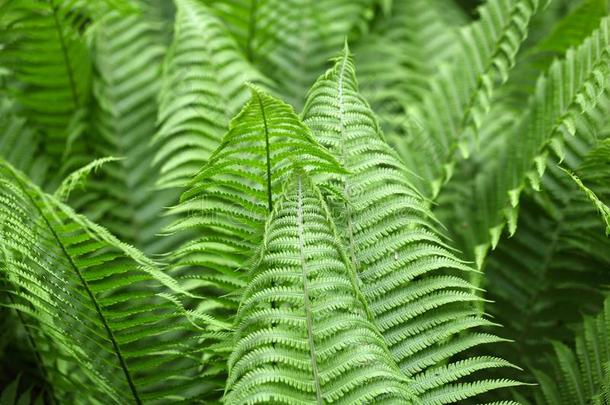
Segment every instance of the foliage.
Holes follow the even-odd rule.
[[[464,8],[465,1],[437,0],[0,0],[0,365],[0,402],[13,404],[240,403],[575,404],[610,402],[610,297],[610,18],[607,0],[486,0],[476,8]]]

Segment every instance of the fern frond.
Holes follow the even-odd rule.
[[[77,113],[85,108],[90,93],[91,64],[84,39],[79,31],[87,16],[73,6],[73,1],[49,0],[40,2],[7,0],[4,5],[4,12],[0,22],[2,29],[0,40],[4,46],[0,55],[0,64],[9,69],[11,76],[9,91],[18,103],[25,118],[37,129],[44,133],[43,142],[46,153],[55,159],[54,164],[60,163],[59,159],[66,153],[74,133],[70,133]]]
[[[83,186],[90,174],[95,172],[107,163],[120,160],[119,158],[111,157],[96,159],[87,165],[75,171],[66,177],[54,193],[54,197],[63,202],[67,201],[72,191],[79,186]]]
[[[437,71],[440,64],[448,61],[457,48],[458,35],[456,21],[446,21],[445,15],[447,8],[456,7],[451,1],[412,0],[396,2],[392,5],[390,14],[379,21],[374,21],[373,30],[354,44],[354,53],[355,61],[359,68],[360,86],[362,94],[369,102],[378,116],[385,133],[389,136],[399,136],[407,122],[407,106],[420,101],[428,86],[428,81]]]
[[[268,220],[260,260],[250,273],[250,281],[243,295],[237,318],[234,349],[229,360],[228,393],[224,401],[231,404],[278,403],[362,403],[381,402],[412,403],[412,395],[386,347],[382,337],[367,317],[366,304],[358,290],[357,282],[333,225],[331,215],[320,194],[302,173],[298,173],[290,181]]]
[[[588,155],[586,160],[581,167],[580,171],[586,174],[587,177],[597,182],[604,183],[610,179],[610,170],[608,167],[610,164],[610,139],[605,139]],[[598,197],[591,189],[584,185],[580,178],[568,171],[564,170],[578,186],[580,190],[584,193],[594,206],[599,213],[606,227],[606,236],[610,236],[610,208],[602,201]],[[607,185],[604,191],[609,192]]]
[[[535,46],[534,52],[545,52],[562,54],[571,47],[576,47],[590,35],[592,30],[599,26],[599,22],[608,12],[608,2],[604,0],[583,0],[573,8],[570,13],[558,22],[553,28],[552,32]]]
[[[218,149],[214,152],[209,161],[191,181],[189,188],[183,194],[179,205],[171,211],[181,217],[167,231],[174,232],[195,233],[195,238],[173,253],[177,267],[184,269],[186,278],[192,278],[195,285],[209,289],[210,296],[217,297],[236,293],[245,286],[244,274],[238,271],[246,262],[262,236],[264,222],[281,190],[281,186],[295,163],[314,176],[329,173],[341,173],[342,169],[331,155],[314,141],[308,128],[302,124],[290,106],[252,86],[250,100],[243,109],[232,121],[229,130]],[[235,310],[239,298],[235,296],[224,297],[224,304]]]
[[[490,254],[485,269],[486,297],[495,303],[489,306],[490,312],[498,322],[504,324],[506,337],[513,339],[516,344],[496,349],[493,353],[528,367],[528,372],[523,374],[525,379],[530,377],[529,369],[543,367],[547,359],[540,355],[547,349],[545,342],[548,337],[559,340],[568,340],[571,334],[571,327],[579,321],[581,314],[598,310],[610,281],[607,269],[610,265],[610,256],[601,224],[589,202],[580,196],[578,190],[572,190],[573,197],[562,211],[559,220],[555,220],[529,199],[523,200],[518,230],[512,238],[503,238],[495,251]]]
[[[162,58],[165,49],[160,43],[160,35],[156,26],[139,15],[122,15],[115,11],[105,13],[89,31],[94,69],[93,86],[93,104],[88,134],[84,137],[87,141],[93,155],[98,157],[115,156],[121,159],[101,167],[100,172],[88,180],[86,192],[73,193],[70,204],[80,212],[106,227],[114,234],[148,253],[165,252],[166,242],[155,236],[171,219],[162,217],[163,208],[176,202],[176,193],[155,191],[153,186],[159,175],[159,168],[152,164],[152,155],[156,152],[150,142],[155,132],[155,119],[157,112],[155,100],[160,89]]]
[[[47,156],[41,156],[42,142],[40,133],[29,125],[26,119],[17,113],[15,103],[8,98],[0,98],[0,156],[31,177],[35,183],[41,185],[47,176],[51,163]]]
[[[32,386],[24,391],[20,391],[19,389],[21,377],[19,376],[5,387],[0,393],[0,404],[5,405],[44,405],[44,397],[41,395],[36,395],[32,398]]]
[[[553,342],[554,353],[552,373],[537,371],[536,376],[540,385],[536,392],[536,403],[544,405],[549,404],[587,404],[606,405],[610,399],[610,346],[610,300],[606,299],[603,310],[596,317],[586,317],[576,336],[575,348],[571,348],[560,342]]]
[[[245,83],[250,82],[265,85],[269,83],[240,53],[237,45],[220,20],[205,6],[194,0],[176,0],[177,7],[174,38],[165,63],[163,85],[160,96],[158,121],[159,129],[155,136],[155,143],[158,148],[154,162],[161,164],[161,177],[158,182],[161,187],[184,186],[202,166],[220,143],[222,136],[226,131],[231,117],[235,115],[247,100],[248,92]]]
[[[472,304],[479,300],[469,283],[462,278],[465,272],[474,271],[471,267],[458,260],[437,229],[437,224],[428,209],[429,204],[406,179],[407,170],[396,154],[383,139],[373,112],[358,91],[354,67],[346,47],[342,56],[336,60],[335,67],[319,78],[311,90],[303,113],[304,121],[322,144],[331,148],[348,172],[336,187],[343,192],[344,203],[336,204],[336,213],[353,264],[363,284],[362,289],[378,326],[385,338],[395,359],[407,377],[426,379],[426,370],[442,364],[455,355],[471,347],[502,340],[494,336],[476,333],[471,330],[491,323],[479,316]],[[444,403],[478,394],[477,386],[485,390],[514,384],[504,381],[483,381],[471,386],[452,382],[469,373],[463,370],[457,373],[449,372],[433,383],[416,385],[422,389],[416,392],[425,403]],[[461,339],[450,339],[458,335]]]
[[[36,343],[36,347],[59,401],[71,403],[135,403],[184,400],[207,394],[216,387],[213,380],[203,381],[198,377],[202,357],[206,350],[205,334],[176,302],[184,293],[175,280],[159,270],[156,265],[134,248],[119,241],[102,228],[41,191],[3,161],[0,166],[0,272],[2,290],[13,298],[9,307],[22,312]],[[156,294],[165,291],[175,296],[174,300],[163,299]]]
[[[605,78],[610,71],[609,19],[605,18],[598,29],[577,48],[569,50],[563,60],[553,63],[547,74],[539,79],[535,93],[532,97],[527,111],[513,129],[505,147],[495,157],[495,162],[475,179],[477,200],[486,202],[484,209],[478,208],[475,213],[466,214],[467,218],[478,217],[477,221],[472,221],[477,230],[473,241],[478,264],[481,265],[487,251],[495,242],[508,222],[510,235],[516,231],[519,196],[528,181],[535,188],[539,188],[540,179],[544,173],[550,157],[553,161],[565,159],[566,153],[566,139],[571,139],[575,133],[578,120],[583,116],[588,125],[598,126],[605,121],[605,111],[597,112],[596,108],[604,99]]]
[[[549,338],[565,342],[570,340],[574,326],[580,322],[581,313],[592,313],[599,310],[610,284],[610,252],[607,239],[595,208],[570,178],[556,166],[550,166],[542,179],[540,191],[528,194],[521,199],[518,229],[512,237],[502,237],[486,262],[484,284],[487,290],[486,297],[494,303],[487,308],[497,321],[505,326],[505,336],[514,340],[515,344],[494,348],[493,354],[519,363],[526,368],[522,379],[534,381],[531,369],[546,369],[548,358],[542,354],[550,348],[546,343]],[[602,164],[600,171],[590,170],[596,166],[590,166],[591,156],[599,155],[607,141],[600,142],[600,146],[590,149],[595,139],[587,139],[589,135],[599,135],[600,129],[591,124],[592,133],[588,135],[581,116],[577,123],[577,136],[566,139],[566,158],[562,164],[578,174],[588,186],[594,188],[601,200],[607,200],[610,194],[607,184],[610,174]],[[603,119],[607,121],[606,107],[600,109]]]
[[[415,121],[420,123],[421,130],[413,132],[413,136],[399,141],[397,147],[409,168],[424,179],[421,189],[431,196],[436,196],[443,184],[450,176],[454,164],[456,151],[459,146],[464,155],[468,155],[482,120],[489,108],[495,87],[506,81],[510,70],[515,62],[515,56],[527,34],[528,25],[539,6],[539,0],[490,0],[478,10],[482,18],[460,31],[460,37],[455,57],[448,65],[441,66],[438,74],[430,81],[428,93],[424,97],[421,103],[412,110]]]
[[[359,68],[361,80],[361,91],[374,108],[378,105],[377,99],[389,93],[404,103],[418,101],[427,88],[429,78],[435,74],[440,64],[449,60],[456,50],[456,44],[458,40],[458,27],[444,20],[444,10],[451,2],[432,0],[415,0],[395,2],[392,6],[390,15],[380,21],[375,22],[372,32],[358,41],[354,46],[354,59]],[[403,95],[391,86],[394,82],[407,92]]]
[[[297,110],[302,107],[306,91],[320,74],[327,68],[328,61],[340,47],[345,38],[365,25],[367,21],[366,15],[378,0],[255,0],[235,2],[231,0],[214,0],[215,7],[225,16],[231,12],[225,10],[234,10],[236,2],[243,18],[232,23],[242,24],[232,31],[248,32],[245,41],[246,53],[253,62],[266,76],[274,79],[278,86],[278,93]]]

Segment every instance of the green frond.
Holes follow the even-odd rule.
[[[569,12],[561,11],[568,7],[557,1],[552,2],[537,14],[530,26],[531,29],[523,49],[518,55],[516,66],[512,72],[507,83],[499,91],[492,104],[492,109],[499,110],[506,110],[520,115],[523,111],[524,102],[535,90],[537,79],[548,70],[555,59],[562,59],[570,47],[576,47],[598,28],[601,20],[607,15],[610,10],[605,0],[580,0],[570,5]],[[493,118],[490,113],[484,121],[482,127],[492,125]],[[484,150],[486,143],[481,137],[480,147]],[[507,131],[500,134],[511,132]]]
[[[607,0],[581,0],[567,16],[559,21],[554,27],[551,33],[535,46],[535,52],[564,53],[566,49],[577,46],[588,37],[593,29],[599,26],[599,21],[609,12]]]
[[[379,0],[260,0],[240,1],[214,0],[211,5],[224,16],[231,15],[227,21],[233,26],[233,32],[241,32],[241,38],[246,32],[248,37],[239,41],[245,45],[245,52],[249,59],[268,77],[272,78],[278,84],[278,93],[297,110],[302,107],[307,90],[315,80],[328,66],[328,61],[341,46],[345,38],[355,31],[361,31],[373,6]],[[232,13],[234,9],[243,18],[235,19]]]
[[[159,168],[153,165],[152,157],[156,149],[150,144],[154,134],[157,109],[155,101],[160,88],[162,60],[165,49],[159,43],[160,34],[155,25],[137,14],[123,15],[113,11],[105,13],[88,32],[94,69],[93,84],[93,99],[89,131],[84,137],[93,155],[99,157],[114,156],[121,159],[101,167],[98,173],[87,181],[86,192],[73,193],[69,201],[72,206],[107,228],[124,241],[132,244],[148,253],[165,252],[167,244],[155,235],[172,220],[162,217],[163,208],[176,202],[176,193],[155,191],[154,185],[159,176]]]
[[[54,197],[63,202],[67,201],[72,191],[77,187],[84,186],[88,177],[92,172],[94,173],[107,163],[120,160],[119,158],[111,157],[97,159],[83,167],[75,171],[66,177],[55,192]]]
[[[589,154],[580,169],[588,178],[604,185],[606,181],[610,180],[610,170],[608,167],[610,163],[610,139],[605,139]],[[585,194],[599,213],[606,227],[606,236],[610,236],[610,208],[602,201],[598,197],[591,189],[584,185],[580,178],[568,171],[564,170]],[[610,191],[606,186],[604,192]]]
[[[412,136],[396,141],[398,150],[406,162],[408,167],[425,180],[422,186],[427,195],[436,196],[445,181],[450,177],[458,146],[465,156],[469,155],[484,117],[490,107],[494,89],[506,81],[515,61],[516,54],[526,37],[529,23],[539,7],[539,0],[490,0],[479,9],[480,19],[465,27],[460,32],[455,57],[439,68],[439,72],[430,81],[428,90],[420,104],[413,106],[412,113],[420,129],[413,131]]]
[[[225,294],[237,294],[245,285],[244,274],[240,270],[254,251],[261,237],[265,220],[281,190],[282,184],[295,165],[314,176],[326,176],[330,173],[342,173],[341,169],[335,159],[313,139],[310,131],[298,118],[291,107],[256,88],[251,86],[251,98],[243,109],[231,122],[229,131],[225,135],[221,144],[198,174],[192,179],[188,189],[183,193],[180,204],[171,211],[181,217],[167,230],[171,232],[192,233],[196,236],[173,253],[176,267],[182,269],[185,277],[192,280],[194,286],[205,288],[211,296],[218,297],[223,296],[223,304],[235,310],[239,297]]]
[[[566,158],[566,142],[574,137],[579,119],[585,121],[587,125],[599,128],[606,119],[606,113],[597,111],[596,107],[607,99],[604,94],[605,80],[610,64],[609,19],[605,18],[598,29],[577,48],[569,50],[564,59],[553,63],[547,74],[539,79],[535,94],[531,97],[527,111],[513,128],[504,148],[495,157],[493,164],[475,179],[475,193],[477,200],[486,202],[485,208],[466,215],[479,217],[474,243],[480,264],[491,244],[494,232],[499,234],[507,223],[511,234],[515,233],[520,193],[529,182],[536,189],[548,165],[548,159],[552,162]]]
[[[57,166],[59,159],[67,154],[74,137],[80,133],[75,128],[74,121],[85,107],[88,99],[91,74],[91,65],[87,48],[80,30],[88,16],[69,0],[50,0],[41,2],[8,0],[3,2],[3,14],[0,20],[1,31],[0,38],[3,48],[0,54],[0,65],[9,69],[11,80],[8,90],[18,103],[21,113],[33,127],[41,131],[43,135],[43,148],[48,155],[55,159],[52,163]]]
[[[47,157],[39,155],[42,148],[41,134],[36,130],[30,126],[25,118],[17,113],[15,103],[8,98],[0,98],[0,156],[31,177],[36,184],[42,184],[48,173],[49,167],[51,163]]]
[[[76,214],[71,209],[44,193],[3,161],[0,165],[0,274],[2,291],[11,297],[9,307],[23,314],[28,332],[58,401],[70,403],[151,403],[195,399],[217,388],[214,379],[203,380],[198,377],[207,345],[204,330],[197,326],[178,304],[178,298],[184,295],[177,282],[157,268],[155,264],[134,248],[119,241],[103,228]],[[164,299],[156,294],[164,291],[175,296],[174,300]]]
[[[406,376],[418,379],[432,367],[440,366],[453,356],[471,347],[502,340],[492,335],[477,334],[471,330],[491,323],[479,316],[473,304],[479,300],[469,283],[463,279],[463,274],[474,270],[464,262],[459,261],[437,228],[438,224],[429,211],[429,204],[406,179],[407,170],[394,151],[385,143],[373,112],[359,93],[354,69],[349,52],[346,48],[333,68],[319,78],[311,90],[303,113],[304,121],[322,144],[330,148],[348,171],[335,187],[343,192],[343,203],[339,202],[333,207],[353,264],[362,283],[362,291],[368,302],[376,323],[383,334],[395,359]],[[445,379],[440,378],[416,391],[425,403],[444,403],[465,398],[493,388],[515,384],[507,381],[479,381],[473,385],[466,383],[447,384],[453,380],[448,370]],[[456,379],[469,374],[465,369],[458,372]],[[458,368],[460,363],[452,363],[452,367]]]
[[[556,166],[550,166],[541,181],[541,191],[529,193],[520,201],[518,231],[511,237],[498,237],[497,247],[486,260],[484,284],[487,290],[486,297],[494,303],[487,308],[494,318],[506,327],[506,336],[514,340],[514,344],[496,348],[491,353],[513,361],[519,361],[526,369],[522,375],[525,380],[534,381],[533,369],[547,369],[549,359],[542,354],[549,350],[546,340],[551,337],[560,341],[569,341],[574,325],[578,324],[582,313],[590,313],[598,311],[610,284],[610,253],[603,226],[594,207],[569,176]],[[598,160],[592,156],[601,156],[600,163],[604,161],[604,140],[594,149],[587,141],[586,131],[580,119],[577,123],[577,136],[567,139],[566,158],[562,164],[579,174],[587,185],[595,189],[600,198],[607,201],[610,193],[607,186],[610,174],[602,164],[599,172],[589,162]],[[592,128],[597,136],[599,129]]]
[[[19,375],[18,377],[5,387],[0,393],[0,404],[5,405],[44,405],[44,397],[41,395],[37,396],[32,393],[32,389],[31,387],[24,391],[19,391],[20,381],[21,379]]]
[[[450,60],[457,48],[458,36],[458,28],[455,21],[446,21],[445,15],[447,8],[455,7],[450,0],[413,0],[393,2],[390,14],[374,24],[370,33],[357,42],[354,47],[355,62],[359,69],[360,85],[362,94],[371,104],[374,110],[384,124],[384,129],[398,129],[409,104],[419,102],[427,89],[429,78],[436,73],[440,64]]]
[[[383,339],[367,315],[366,304],[358,290],[358,285],[332,221],[331,215],[320,194],[302,173],[298,172],[286,187],[282,198],[278,200],[267,223],[261,256],[249,275],[250,281],[243,295],[237,318],[234,349],[229,360],[229,376],[225,401],[230,404],[279,403],[346,403],[412,403],[413,397],[386,347]]]
[[[158,124],[159,128],[154,138],[157,149],[154,161],[161,165],[161,176],[158,182],[161,187],[183,187],[196,174],[219,144],[228,127],[229,122],[248,99],[247,82],[268,85],[268,81],[239,52],[237,45],[223,24],[206,6],[195,0],[176,0],[177,7],[173,42],[166,58],[159,104]]]
[[[577,333],[574,348],[569,347],[559,342],[553,342],[553,348],[556,355],[552,358],[553,370],[550,374],[538,370],[536,374],[539,385],[536,394],[537,403],[542,405],[551,404],[591,404],[602,405],[607,404],[610,399],[610,347],[608,347],[610,340],[610,300],[606,299],[603,310],[594,317],[586,317]]]
[[[572,190],[573,197],[562,211],[559,223],[529,199],[523,200],[518,230],[513,237],[501,239],[496,250],[489,255],[485,268],[487,293],[486,297],[495,303],[488,307],[495,320],[506,327],[506,336],[514,340],[514,344],[493,352],[514,361],[518,360],[529,369],[543,367],[547,359],[540,355],[546,350],[545,338],[549,336],[559,340],[568,340],[571,335],[571,327],[579,321],[581,314],[596,311],[603,300],[604,292],[610,284],[610,276],[607,271],[610,265],[610,258],[602,226],[589,202],[580,196],[578,190]],[[529,371],[523,375],[530,377]]]

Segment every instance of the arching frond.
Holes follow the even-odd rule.
[[[521,192],[528,182],[537,190],[540,186],[540,179],[548,165],[548,160],[557,161],[566,157],[566,139],[572,139],[577,129],[577,122],[583,120],[586,125],[599,128],[606,120],[607,113],[595,109],[605,98],[604,94],[605,80],[610,64],[609,19],[605,18],[598,29],[578,48],[569,50],[563,60],[554,62],[547,73],[539,79],[535,94],[531,97],[527,111],[511,131],[511,135],[505,146],[490,156],[490,165],[474,179],[473,184],[476,201],[485,201],[485,207],[464,214],[469,221],[474,233],[472,247],[480,266],[488,249],[496,243],[506,223],[508,223],[510,234],[514,233],[516,228],[519,198]],[[576,147],[581,142],[576,140]]]
[[[237,45],[222,23],[206,6],[195,0],[176,0],[177,8],[173,43],[166,58],[162,88],[159,102],[158,131],[154,138],[157,149],[154,162],[161,164],[160,187],[184,186],[203,165],[219,144],[228,127],[229,121],[247,101],[248,93],[245,82],[264,84],[269,82],[239,53]]]
[[[518,56],[516,66],[509,77],[509,81],[500,90],[492,105],[496,110],[507,109],[513,112],[522,113],[525,100],[535,91],[537,79],[546,72],[555,59],[562,59],[570,47],[576,47],[594,31],[599,27],[601,19],[607,15],[610,10],[609,6],[605,0],[581,0],[575,4],[567,15],[554,10],[565,8],[560,2],[555,1],[538,14],[531,25],[532,31],[528,37],[527,46]],[[488,115],[482,126],[489,126],[494,118]],[[485,149],[485,141],[481,140],[480,146]],[[550,21],[542,25],[540,21]]]
[[[495,336],[476,332],[477,327],[492,324],[480,317],[472,304],[479,299],[462,275],[472,270],[468,265],[458,260],[437,229],[437,224],[429,211],[429,204],[406,179],[407,171],[401,161],[384,140],[370,107],[358,92],[354,68],[346,48],[333,68],[318,80],[311,90],[303,113],[304,121],[322,144],[331,148],[350,174],[343,177],[337,188],[342,189],[344,201],[335,208],[352,262],[363,284],[362,291],[369,304],[376,323],[383,334],[395,359],[405,375],[414,378],[417,393],[425,404],[440,404],[458,401],[494,388],[516,384],[512,381],[483,380],[472,384],[455,382],[481,368],[505,366],[501,360],[472,358],[470,363],[452,363],[445,369],[444,364],[454,355],[474,346],[501,340]],[[461,339],[451,339],[459,334]]]
[[[495,302],[487,307],[496,320],[506,326],[506,337],[513,339],[516,344],[497,349],[494,354],[519,362],[528,369],[523,378],[531,379],[531,369],[543,367],[547,359],[541,355],[547,349],[546,342],[549,338],[566,341],[571,337],[570,327],[579,322],[582,313],[596,312],[610,283],[610,254],[607,250],[607,241],[598,217],[588,201],[580,196],[578,190],[572,190],[573,197],[563,209],[558,220],[550,216],[529,199],[524,199],[518,230],[512,238],[503,238],[494,252],[490,254],[485,269],[486,274],[485,283],[488,290],[486,297]]]
[[[101,227],[74,213],[71,209],[40,190],[3,161],[0,165],[0,284],[3,291],[11,297],[10,307],[22,313],[27,322],[26,328],[31,337],[49,382],[53,386],[57,401],[71,403],[149,403],[195,399],[216,388],[213,379],[201,380],[199,369],[207,349],[203,331],[199,330],[178,302],[182,292],[175,281],[158,269],[156,265],[134,248],[119,241]],[[171,299],[160,298],[161,291],[173,295]]]
[[[565,172],[555,166],[550,166],[541,180],[540,191],[521,197],[517,232],[511,237],[497,235],[497,247],[488,257],[485,264],[485,277],[481,280],[487,291],[484,296],[493,302],[485,307],[498,322],[505,326],[504,335],[516,343],[493,348],[489,353],[520,363],[525,369],[521,377],[527,381],[535,381],[533,369],[548,369],[548,357],[543,354],[552,348],[547,344],[549,339],[567,342],[571,339],[574,326],[579,323],[582,313],[593,313],[599,310],[610,284],[610,252],[603,224],[594,207]],[[607,186],[608,172],[605,179],[598,173],[598,181],[592,181],[591,170],[585,170],[591,155],[597,154],[600,147],[591,148],[602,131],[591,119],[588,127],[584,125],[583,116],[576,121],[577,135],[566,139],[566,156],[561,165],[575,171],[589,187],[593,187],[601,199],[607,199],[610,194]],[[599,107],[600,121],[607,121],[607,99]],[[457,229],[469,230],[461,225]],[[500,371],[499,375],[511,375]]]
[[[81,187],[85,185],[88,178],[91,174],[96,172],[107,163],[118,161],[121,158],[109,157],[97,159],[68,175],[52,195],[60,201],[64,202],[68,200],[71,194],[77,187]]]
[[[298,173],[290,180],[281,199],[277,201],[266,228],[261,257],[250,273],[250,281],[243,295],[237,318],[234,349],[229,360],[228,394],[225,399],[228,404],[291,403],[412,403],[413,397],[386,347],[382,337],[370,321],[367,307],[333,224],[330,213],[320,194],[302,173]]]
[[[428,195],[436,196],[444,182],[450,177],[458,145],[462,150],[463,154],[468,155],[474,139],[483,118],[489,109],[494,88],[506,81],[510,70],[514,64],[516,54],[527,33],[528,25],[539,6],[539,0],[489,0],[485,5],[479,8],[480,20],[474,22],[460,31],[460,37],[454,57],[449,64],[440,67],[438,73],[429,84],[429,90],[420,104],[411,110],[415,120],[421,129],[413,131],[412,136],[396,142],[397,148],[411,170],[423,177],[422,188]]]
[[[0,98],[0,156],[31,177],[36,184],[42,184],[48,173],[49,167],[51,163],[47,157],[40,155],[42,147],[41,134],[29,125],[26,119],[18,114],[14,102],[8,98]]]
[[[32,389],[31,387],[23,391],[19,389],[21,377],[19,376],[5,387],[0,393],[0,403],[4,405],[44,405],[44,397],[32,393]]]
[[[232,121],[229,130],[222,143],[199,173],[193,178],[188,189],[183,193],[180,204],[172,211],[181,217],[168,231],[187,232],[192,231],[196,237],[174,252],[177,267],[186,271],[185,277],[197,280],[196,286],[206,288],[210,296],[217,297],[235,293],[245,287],[244,273],[238,270],[244,266],[262,236],[264,222],[281,190],[281,185],[295,163],[313,175],[324,173],[341,172],[337,162],[327,151],[314,141],[308,128],[301,123],[291,107],[253,87],[251,98],[244,108]],[[229,296],[224,303],[234,311],[239,298],[235,296]]]
[[[99,173],[89,179],[85,192],[73,193],[70,204],[78,210],[106,227],[124,241],[132,244],[148,253],[160,253],[166,248],[155,235],[171,220],[162,216],[163,208],[176,202],[176,193],[154,191],[154,184],[159,175],[158,167],[153,166],[152,159],[155,150],[151,144],[155,131],[155,120],[157,112],[155,101],[160,88],[163,48],[160,44],[160,34],[154,25],[138,15],[122,15],[117,12],[108,12],[98,20],[90,31],[94,70],[93,85],[93,104],[90,123],[90,129],[85,137],[94,156],[102,157],[113,156],[121,159],[103,166]]]

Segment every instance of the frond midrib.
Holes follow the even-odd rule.
[[[137,405],[143,404],[140,398],[132,376],[112,330],[109,325],[99,303],[98,302],[79,269],[74,262],[60,238],[40,207],[24,187],[20,179],[12,173],[15,181],[23,195],[26,195],[30,202],[35,208],[60,248],[62,253],[67,259],[70,266],[77,276],[78,279],[82,285],[95,308],[97,314],[105,330],[112,345],[120,367],[122,369],[134,400]]]

